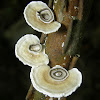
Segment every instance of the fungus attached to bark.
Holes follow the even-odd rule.
[[[48,64],[49,62],[48,56],[47,55],[43,53],[44,48],[40,43],[40,41],[38,37],[32,34],[28,34],[24,36],[19,39],[15,46],[15,54],[18,59],[26,65],[32,66],[31,67],[35,65],[35,66],[43,64]]]
[[[68,71],[59,65],[57,65],[53,68],[50,69],[50,67],[46,65],[43,65],[38,67],[33,69],[32,67],[30,75],[31,81],[35,89],[40,92],[51,97],[55,97],[58,98],[63,97],[67,97],[67,96],[72,94],[80,85],[82,81],[82,76],[80,71],[76,68],[74,68]]]
[[[56,32],[61,26],[61,24],[56,21],[54,21],[54,15],[50,8],[46,5],[47,4],[42,2],[42,1],[33,1],[31,2],[25,7],[24,14],[25,19],[28,24],[29,25],[35,30],[40,31],[38,32],[43,32],[44,34],[48,34],[54,32]]]

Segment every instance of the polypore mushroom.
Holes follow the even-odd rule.
[[[54,21],[54,15],[50,8],[46,5],[47,4],[40,1],[33,1],[31,2],[25,7],[24,14],[25,19],[29,26],[30,26],[35,30],[40,31],[38,32],[43,32],[44,34],[48,34],[54,32],[56,32],[61,26],[61,24],[56,21]]]
[[[43,66],[40,66],[36,68],[33,69],[32,67],[30,75],[31,81],[35,89],[40,92],[51,97],[54,97],[59,98],[65,96],[63,97],[67,97],[67,96],[72,94],[72,92],[74,92],[80,85],[82,81],[82,76],[80,71],[76,68],[74,68],[68,71],[62,67],[58,65],[57,65],[54,67],[50,69],[50,67],[46,65],[41,65]]]
[[[37,66],[43,64],[48,64],[49,62],[48,56],[47,55],[43,53],[44,48],[40,43],[40,41],[38,37],[32,34],[28,34],[24,36],[19,39],[15,46],[15,54],[18,59],[22,62],[23,62],[23,64],[31,66],[35,66],[33,65]]]

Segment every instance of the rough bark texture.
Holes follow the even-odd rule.
[[[74,67],[75,63],[76,65],[77,58],[74,57],[74,55],[79,54],[80,49],[81,41],[84,36],[83,34],[84,32],[84,26],[87,20],[89,13],[90,7],[91,9],[92,0],[58,0],[49,0],[49,6],[51,9],[53,8],[55,15],[55,20],[56,20],[62,24],[61,28],[56,32],[54,33],[48,34],[46,42],[46,53],[47,53],[50,60],[50,64],[49,62],[50,67],[52,67],[56,65],[60,65],[66,68],[67,69],[69,69],[69,66],[71,62],[71,66],[70,68]],[[38,92],[31,87],[32,89],[30,89],[27,95],[26,100],[49,100],[49,97],[46,97],[42,94]],[[44,43],[44,40],[46,36],[42,34],[41,41],[41,43]],[[66,98],[61,98],[61,100],[66,100]],[[55,97],[53,100],[57,100]],[[54,2],[55,1],[57,2]]]

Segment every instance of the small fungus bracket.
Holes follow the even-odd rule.
[[[70,95],[81,85],[82,81],[82,75],[80,71],[76,68],[72,68],[72,69],[67,71],[66,69],[61,66],[57,65],[52,68],[49,67],[51,66],[43,65],[41,66],[40,66],[36,68],[32,68],[30,74],[30,78],[33,85],[35,89],[39,91],[39,92],[49,96],[52,97],[58,98],[61,97],[66,97]]]

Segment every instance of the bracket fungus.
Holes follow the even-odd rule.
[[[76,68],[74,68],[68,71],[59,65],[57,65],[53,68],[49,69],[51,68],[47,65],[43,65],[35,68],[32,68],[31,71],[30,75],[31,81],[35,89],[42,93],[51,97],[59,98],[63,97],[67,97],[67,96],[72,94],[80,85],[82,81],[82,75],[80,71]]]
[[[55,21],[54,20],[54,15],[50,8],[46,5],[47,4],[42,2],[42,1],[33,1],[29,3],[25,8],[24,13],[24,17],[28,25],[30,26],[35,30],[40,31],[38,32],[43,32],[44,34],[48,34],[54,32],[56,32],[61,26],[61,24],[59,22]]]
[[[40,43],[40,41],[38,37],[32,34],[28,34],[26,35],[25,35],[19,39],[15,46],[15,54],[18,59],[22,62],[24,63],[22,64],[28,65],[32,67],[33,66],[37,66],[43,64],[48,64],[49,62],[48,56],[44,53],[44,48]]]
[[[52,78],[53,79],[57,81],[62,81],[66,79],[69,75],[68,71],[64,68],[58,65],[54,66],[54,67],[50,69],[49,73]]]

